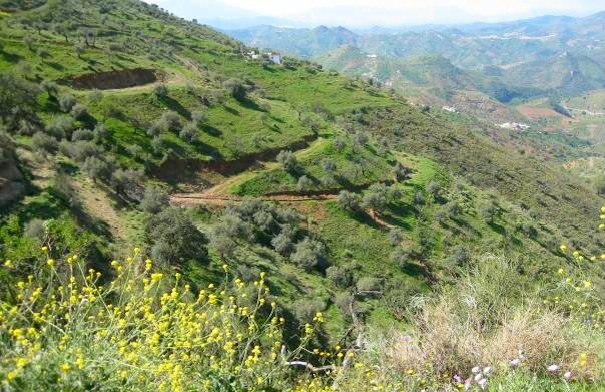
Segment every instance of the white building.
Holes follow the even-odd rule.
[[[457,108],[450,106],[444,106],[443,105],[442,110],[453,113],[459,113],[459,110]]]
[[[282,57],[280,53],[274,52],[270,52],[272,53],[268,53],[268,55],[271,61],[276,64],[281,64],[282,62]]]
[[[526,124],[522,123],[511,122],[507,122],[505,123],[497,125],[501,128],[506,129],[526,130],[530,128],[530,126]]]

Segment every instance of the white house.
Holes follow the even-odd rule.
[[[282,62],[282,57],[280,53],[274,52],[270,52],[272,53],[268,53],[268,55],[271,61],[276,64],[281,64]]]
[[[459,110],[457,108],[450,106],[444,106],[443,105],[442,110],[453,113],[459,113]]]

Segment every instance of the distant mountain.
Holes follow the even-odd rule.
[[[308,57],[329,68],[361,76],[372,77],[395,86],[430,88],[433,94],[446,97],[462,89],[482,92],[502,102],[507,102],[515,98],[541,94],[574,94],[605,87],[605,11],[588,17],[548,16],[503,23],[481,23],[447,26],[427,25],[396,32],[392,29],[376,27],[369,30],[354,32],[342,27],[331,28],[323,26],[312,29],[294,29],[265,26],[226,32],[234,37],[256,47],[278,49],[295,56]]]
[[[325,26],[320,26],[312,29],[304,28],[287,28],[264,25],[245,29],[225,31],[229,35],[244,42],[250,46],[262,48],[271,48],[280,50],[292,55],[303,57],[311,57],[323,54],[344,45],[357,45],[358,35],[351,31],[343,27],[330,28]]]

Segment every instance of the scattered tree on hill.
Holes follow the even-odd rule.
[[[109,164],[102,159],[96,156],[91,156],[86,158],[83,165],[83,169],[92,180],[94,184],[99,180],[103,181],[107,181],[111,174],[111,168]]]
[[[324,158],[321,163],[322,169],[328,174],[333,174],[336,170],[336,165],[334,161],[332,159],[328,158]]]
[[[8,122],[17,120],[22,118],[26,115],[33,113],[38,106],[37,95],[39,91],[38,87],[31,83],[16,77],[9,73],[5,72],[0,72],[0,119]]]
[[[307,190],[313,187],[314,183],[312,179],[305,175],[302,175],[298,180],[296,187],[296,189],[300,192]]]
[[[395,228],[391,228],[388,234],[389,241],[390,241],[392,245],[399,245],[403,241],[405,237],[403,232],[401,229],[394,227]]]
[[[38,48],[36,51],[36,55],[42,59],[44,59],[43,60],[49,56],[49,52],[46,49],[42,48]]]
[[[64,37],[65,41],[65,42],[69,42],[68,31],[69,31],[66,25],[62,23],[58,23],[53,26],[53,28],[54,32]]]
[[[143,198],[140,204],[141,209],[145,212],[152,214],[156,214],[160,212],[169,206],[170,197],[166,191],[161,188],[153,186],[147,186]]]
[[[51,122],[46,126],[46,132],[60,140],[64,138],[73,131],[75,127],[75,123],[72,117],[67,115],[61,115],[53,118]]]
[[[341,137],[337,137],[339,138],[334,139],[333,143],[333,147],[339,152],[343,152],[347,145],[347,143],[345,139]]]
[[[412,251],[409,249],[405,249],[398,245],[391,255],[391,261],[395,264],[401,269],[405,269],[411,260],[412,258]]]
[[[296,230],[290,225],[283,225],[280,233],[271,240],[271,244],[275,250],[279,253],[283,255],[289,255],[293,251],[294,247],[294,238],[296,234]]]
[[[125,196],[129,191],[136,187],[139,180],[141,176],[140,172],[130,169],[125,170],[121,169],[117,169],[111,176],[111,185],[117,194]]]
[[[299,167],[297,159],[293,152],[288,150],[283,150],[279,152],[276,158],[279,163],[281,164],[284,170],[290,173],[294,173],[298,171]]]
[[[153,244],[151,248],[151,257],[161,263],[176,265],[182,265],[188,261],[192,260],[199,261],[207,261],[207,251],[206,246],[208,242],[205,236],[197,228],[192,222],[188,215],[182,209],[172,208],[166,208],[158,213],[149,216],[146,226],[146,231],[149,241]]]
[[[81,45],[76,45],[74,49],[78,58],[81,59],[83,54],[84,54],[85,50],[85,48]]]
[[[32,145],[38,150],[44,153],[48,153],[53,154],[58,150],[58,144],[57,139],[45,133],[41,132],[36,132],[32,138]]]
[[[406,180],[409,179],[409,176],[412,170],[407,167],[406,167],[398,161],[395,165],[393,169],[393,171],[396,181],[401,182]]]
[[[371,185],[368,189],[368,191],[364,194],[362,203],[363,207],[372,211],[372,213],[377,212],[383,211],[387,207],[388,203],[388,189],[386,185],[381,183],[376,183]]]
[[[166,130],[174,131],[178,131],[181,126],[181,121],[180,117],[176,112],[172,111],[166,111],[162,116],[160,120],[162,127]]]
[[[103,92],[102,91],[98,89],[95,89],[89,93],[88,98],[91,103],[98,103],[102,100],[103,96]]]
[[[161,83],[161,84],[156,85],[153,90],[154,93],[157,97],[162,98],[167,96],[168,94],[168,89],[165,84]]]
[[[354,278],[353,273],[349,267],[345,266],[331,266],[326,269],[326,277],[332,281],[335,285],[342,288],[346,288],[351,286],[354,282]]]
[[[74,96],[70,94],[60,95],[58,102],[59,100],[59,105],[62,111],[66,113],[70,112],[76,103],[76,100]]]
[[[191,115],[192,123],[199,127],[202,126],[206,116],[205,116],[204,112],[198,110],[191,113]]]
[[[195,143],[198,139],[198,129],[196,125],[192,123],[187,123],[180,132],[179,135],[180,138],[190,143]]]
[[[479,214],[487,223],[492,224],[494,223],[494,220],[498,213],[498,207],[493,200],[489,200],[479,204],[478,209]]]
[[[50,97],[56,97],[56,96],[58,89],[57,84],[54,82],[49,80],[45,80],[41,82],[40,86],[44,92],[45,91]]]
[[[337,202],[340,207],[347,210],[353,211],[357,211],[360,209],[361,201],[361,197],[357,194],[346,190],[342,190],[339,194],[337,198]]]
[[[434,200],[439,196],[439,193],[441,189],[441,186],[436,181],[432,180],[427,184],[426,189],[426,191],[430,197]]]
[[[324,244],[308,237],[295,245],[295,251],[291,254],[290,259],[292,262],[304,270],[309,271],[317,267],[320,268],[324,267],[327,260],[327,253]]]
[[[86,106],[82,104],[76,104],[72,107],[71,112],[71,114],[74,118],[75,119],[80,121],[86,118],[88,114],[88,110]]]
[[[81,141],[79,140],[89,141],[94,139],[94,132],[87,129],[77,129],[72,133],[71,138],[72,141]]]
[[[23,41],[24,43],[30,51],[33,50],[33,44],[35,41],[34,37],[28,34],[23,37]]]
[[[105,124],[101,123],[97,123],[93,131],[93,141],[98,144],[100,143],[109,136],[109,132]]]
[[[222,84],[227,93],[237,100],[240,101],[245,100],[247,92],[245,87],[242,82],[236,79],[229,79]]]

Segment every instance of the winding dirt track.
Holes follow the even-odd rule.
[[[181,194],[177,193],[171,195],[170,201],[172,205],[183,206],[193,206],[201,204],[210,204],[218,206],[223,206],[230,202],[236,202],[251,198],[247,197],[232,195],[219,195],[208,193],[187,193]],[[336,194],[300,195],[278,194],[277,195],[263,196],[259,198],[266,201],[285,202],[294,202],[318,200],[323,201],[336,199],[337,195]]]

